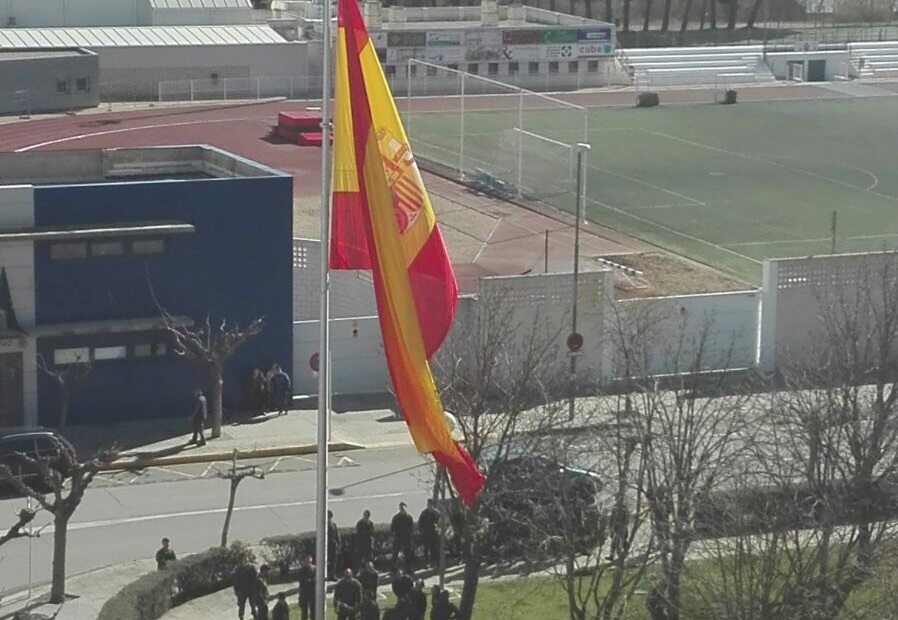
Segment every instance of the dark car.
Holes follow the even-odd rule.
[[[496,452],[485,450],[491,489],[484,499],[487,516],[490,522],[491,544],[500,556],[517,555],[522,549],[533,548],[535,537],[544,542],[554,537],[575,536],[586,547],[594,540],[596,526],[603,511],[603,484],[599,476],[588,468],[575,466],[569,463],[561,463],[549,456],[512,448],[501,458],[496,458]]]
[[[52,487],[35,464],[29,463],[28,459],[47,459],[50,468],[65,478],[70,475],[70,466],[75,454],[72,445],[63,437],[52,431],[40,428],[32,429],[0,430],[0,463],[6,466],[15,476],[19,477],[29,487],[41,493],[48,493],[52,491]],[[21,495],[9,481],[0,481],[0,498],[20,497]]]

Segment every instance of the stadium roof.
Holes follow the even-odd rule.
[[[77,48],[188,46],[232,45],[285,43],[285,39],[266,25],[215,25],[211,26],[121,27],[79,28],[26,28],[0,29],[0,49]]]
[[[221,9],[234,8],[251,9],[252,6],[249,0],[148,0],[149,6],[153,9]]]

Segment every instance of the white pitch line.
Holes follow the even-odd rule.
[[[16,153],[29,151],[47,146],[73,141],[102,136],[161,128],[207,124],[216,123],[235,122],[276,118],[269,115],[262,116],[228,119],[216,119],[200,120],[163,124],[146,125],[137,127],[132,127],[92,132],[70,136],[33,144],[15,149]]]
[[[635,211],[644,210],[657,210],[661,209],[684,208],[698,206],[706,206],[706,203],[691,203],[687,204],[671,204],[657,205],[641,207],[637,207],[630,209]]]
[[[888,234],[865,235],[859,236],[853,236],[847,238],[850,240],[859,240],[872,239],[889,238],[898,237],[898,233],[890,233]]]
[[[800,173],[832,183],[860,191],[867,192],[894,202],[898,202],[898,197],[873,191],[872,190],[878,183],[878,179],[867,170],[858,169],[872,175],[876,182],[868,188],[864,188],[804,169],[786,165],[761,157],[713,146],[657,131],[642,128],[644,132],[698,147],[758,162],[792,172]]]
[[[701,201],[679,193],[650,183],[629,175],[605,168],[592,165],[588,165],[589,168],[600,171],[629,180],[633,182],[641,184],[661,192],[695,203],[695,206],[706,206],[705,202]]]
[[[587,200],[620,214],[680,236],[706,245],[714,248],[723,252],[731,254],[745,260],[758,264],[763,262],[748,256],[725,247],[677,230],[656,222],[652,220],[638,216],[589,197],[587,197]]]
[[[794,239],[783,240],[763,241],[729,243],[723,244],[727,247],[760,246],[768,245],[789,244],[812,243],[831,241],[831,237],[826,238]]]

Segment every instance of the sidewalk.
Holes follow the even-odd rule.
[[[29,611],[33,614],[43,614],[37,617],[55,618],[57,620],[95,620],[105,602],[122,588],[143,575],[156,569],[154,559],[144,559],[107,567],[70,577],[67,581],[66,593],[72,596],[62,606],[46,604],[33,606]],[[26,592],[17,592],[0,600],[0,620],[10,618],[26,606]],[[49,583],[34,588],[32,602],[46,601],[49,593]]]

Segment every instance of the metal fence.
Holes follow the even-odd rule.
[[[230,77],[174,80],[137,78],[130,80],[108,80],[100,83],[100,97],[103,102],[175,102],[253,100],[276,97],[297,98],[320,98],[322,76],[293,77],[289,76],[260,76],[258,77]]]
[[[480,76],[417,60],[409,60],[405,98],[400,104],[412,148],[417,158],[436,165],[463,181],[493,193],[538,200],[567,211],[573,210],[576,200],[576,178],[573,143],[588,142],[588,109],[558,98],[520,88]],[[438,82],[440,95],[428,96],[434,89],[434,82]]]

